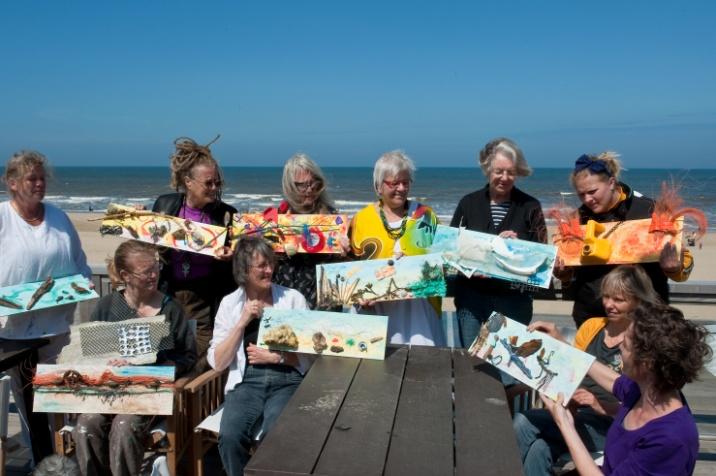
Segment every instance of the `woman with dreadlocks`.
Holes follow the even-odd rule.
[[[206,354],[212,336],[215,315],[222,298],[236,288],[232,275],[231,264],[232,252],[226,247],[214,258],[203,255],[166,248],[162,249],[162,259],[166,263],[160,275],[159,286],[160,290],[173,296],[183,307],[188,319],[196,319],[196,345],[198,358],[195,368],[196,373],[208,369]],[[203,147],[190,138],[180,137],[174,141],[176,150],[170,158],[171,185],[177,192],[160,196],[154,204],[153,211],[202,223],[223,226],[229,226],[236,209],[221,201],[221,192],[223,181],[221,170],[209,147],[218,138]]]

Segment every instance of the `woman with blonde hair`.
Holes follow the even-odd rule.
[[[231,251],[227,246],[215,257],[165,248],[160,252],[166,265],[162,270],[159,281],[159,289],[174,296],[183,307],[188,319],[196,320],[196,339],[198,357],[196,372],[207,370],[206,354],[212,334],[215,316],[221,299],[236,288],[231,275]],[[171,185],[177,192],[160,196],[154,204],[153,211],[202,223],[223,226],[229,226],[237,209],[221,201],[223,178],[220,166],[213,156],[210,146],[213,142],[203,146],[188,138],[182,137],[175,140],[175,150],[170,159]]]
[[[618,154],[609,151],[596,155],[582,155],[576,161],[570,177],[571,182],[582,204],[578,211],[581,225],[591,220],[601,223],[651,218],[655,205],[654,200],[643,195],[619,180],[622,169]],[[571,288],[574,298],[572,315],[578,328],[586,320],[591,317],[604,315],[604,309],[601,302],[599,292],[602,278],[613,269],[615,265],[595,265],[566,268],[557,263],[554,275]],[[693,258],[686,249],[683,256],[677,256],[675,245],[667,244],[662,251],[659,262],[640,264],[649,276],[656,291],[664,302],[668,303],[669,297],[668,278],[677,281],[685,281],[690,274],[693,266]]]

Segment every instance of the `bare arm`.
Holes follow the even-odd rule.
[[[616,380],[620,375],[609,367],[595,360],[588,371],[588,375],[599,385],[608,392],[612,393],[614,384]]]

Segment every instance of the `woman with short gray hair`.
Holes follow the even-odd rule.
[[[508,239],[515,238],[537,242],[546,243],[547,235],[543,212],[539,201],[515,187],[517,177],[525,177],[531,174],[531,170],[525,159],[522,151],[516,143],[506,138],[496,138],[485,145],[478,157],[478,164],[489,181],[483,188],[464,196],[460,201],[454,213],[450,226],[492,234]],[[462,346],[468,348],[477,335],[480,327],[494,310],[526,325],[532,320],[532,297],[530,287],[516,286],[507,281],[477,276],[470,278],[458,274],[455,285],[455,300]]]
[[[355,254],[361,259],[372,259],[399,258],[404,255],[416,255],[425,254],[433,239],[437,224],[437,218],[431,208],[426,205],[408,199],[415,172],[415,165],[404,151],[396,150],[383,154],[375,163],[373,175],[373,185],[379,199],[356,213],[351,224],[351,244]],[[389,316],[388,335],[390,343],[444,346],[444,337],[440,320],[441,298],[423,298],[374,303],[364,302],[361,311]]]

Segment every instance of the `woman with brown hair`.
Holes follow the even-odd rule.
[[[183,307],[188,319],[196,321],[196,338],[198,359],[195,371],[201,372],[207,369],[206,356],[214,325],[214,319],[221,299],[236,288],[231,273],[231,250],[225,246],[221,253],[215,257],[165,248],[159,253],[166,264],[159,277],[159,289],[173,296]],[[175,140],[175,151],[170,158],[171,185],[177,192],[160,196],[153,205],[153,211],[202,223],[223,226],[230,225],[235,208],[221,201],[221,192],[223,181],[221,170],[209,147],[212,143],[202,146],[190,138],[182,137]]]

